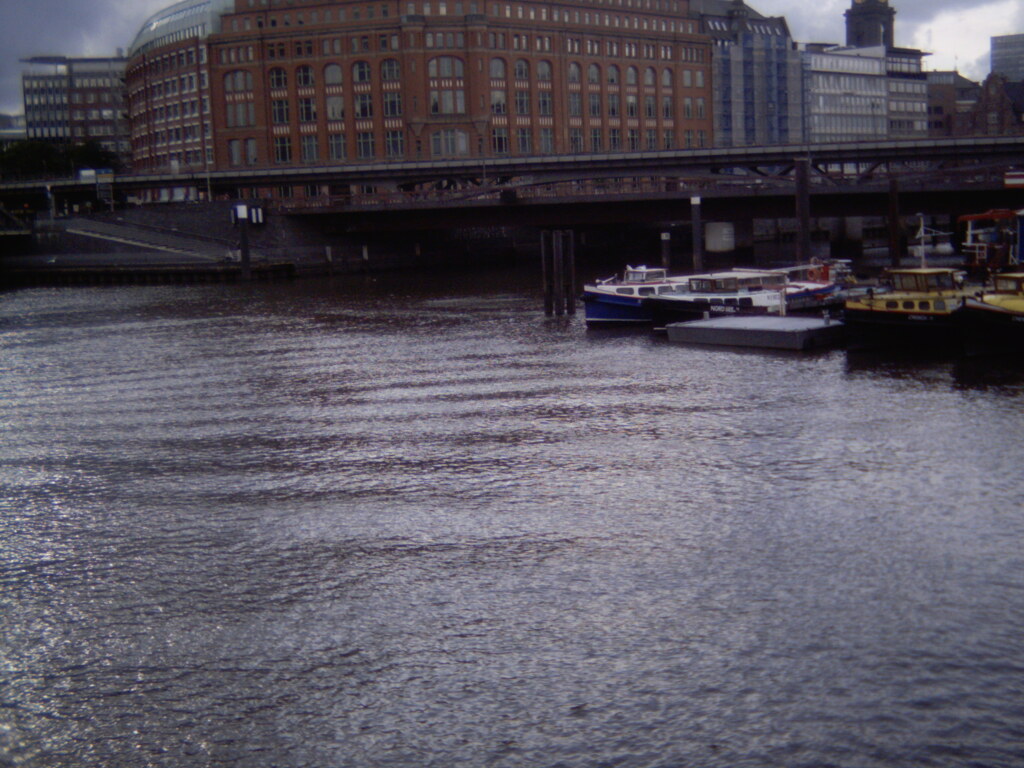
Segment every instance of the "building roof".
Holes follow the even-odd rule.
[[[133,56],[149,48],[156,47],[175,40],[193,37],[204,37],[213,32],[219,31],[219,23],[221,15],[234,9],[234,0],[182,0],[152,15],[143,25],[129,49],[129,56]]]
[[[689,6],[691,13],[699,15],[702,19],[705,32],[714,38],[732,40],[739,32],[786,37],[790,35],[787,22],[784,17],[767,17],[739,0],[691,0]]]

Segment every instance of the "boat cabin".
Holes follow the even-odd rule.
[[[662,282],[668,280],[668,274],[666,269],[660,268],[649,268],[645,266],[635,268],[631,267],[627,267],[624,273],[623,283]]]
[[[960,281],[956,270],[936,268],[932,269],[922,269],[889,270],[888,274],[895,291],[909,293],[940,293],[944,291],[957,291],[960,287]]]
[[[1024,294],[1024,273],[1008,273],[996,275],[994,279],[994,292],[998,294]]]
[[[778,291],[783,289],[788,281],[785,275],[777,272],[739,271],[733,271],[700,276],[694,276],[690,278],[686,290],[690,293],[733,293],[772,290]]]
[[[1024,236],[1024,211],[997,209],[978,214],[962,216],[957,220],[965,229],[962,246],[968,265],[975,268],[986,268],[994,270],[1009,265],[1016,265],[1020,263]]]

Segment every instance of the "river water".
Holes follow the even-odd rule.
[[[587,332],[581,319],[545,319],[532,272],[457,278],[347,278],[285,285],[44,289],[0,293],[0,766],[46,767],[228,766],[245,768],[819,766],[1021,766],[1024,761],[1024,370],[1014,366],[851,356],[843,351],[803,355],[676,346],[643,333]]]

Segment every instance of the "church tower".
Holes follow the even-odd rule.
[[[888,4],[888,0],[853,0],[851,8],[845,12],[846,22],[846,45],[850,47],[867,47],[884,46],[888,49],[894,48],[894,31],[896,10]]]

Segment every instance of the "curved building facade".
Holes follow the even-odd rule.
[[[385,0],[374,2],[282,0],[234,0],[228,4],[190,0],[155,16],[140,33],[130,55],[128,77],[136,171],[251,168],[517,155],[643,151],[712,146],[711,45],[684,0],[583,0],[499,2],[488,0]],[[202,18],[197,8],[205,5],[206,27],[190,22]]]

